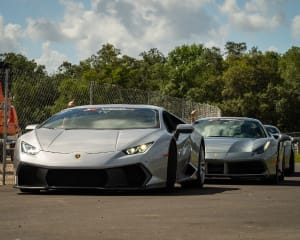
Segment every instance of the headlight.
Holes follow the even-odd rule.
[[[265,144],[261,146],[254,150],[255,153],[260,154],[264,153],[269,147],[270,145],[270,141],[266,141],[268,142],[265,142]]]
[[[33,155],[36,155],[40,150],[37,148],[27,143],[22,141],[21,144],[21,150],[24,154],[25,153]]]
[[[146,152],[151,146],[154,143],[152,142],[148,143],[147,143],[132,147],[125,150],[124,151],[127,155],[131,155],[135,154],[142,153]]]

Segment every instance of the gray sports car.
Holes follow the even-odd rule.
[[[283,135],[284,136],[288,139],[281,144],[283,144],[284,152],[284,159],[285,173],[286,175],[290,175],[294,173],[295,169],[295,163],[293,147],[293,138],[281,132],[276,126],[270,125],[265,125],[266,130],[276,139],[280,139]]]
[[[277,140],[268,133],[260,121],[252,118],[232,117],[221,117],[217,118],[208,118],[200,119],[194,122],[194,127],[202,134],[205,139],[207,170],[206,177],[223,177],[238,178],[243,177],[252,178],[269,179],[273,183],[278,183],[284,179],[284,168],[283,153],[280,142],[283,140]]]
[[[116,189],[139,189],[162,188],[172,189],[175,182],[185,184],[192,181],[201,187],[204,183],[205,176],[204,139],[193,127],[171,113],[160,107],[145,105],[89,105],[75,107],[63,110],[29,132],[23,135],[18,139],[15,150],[16,186],[23,192],[34,192],[42,190],[75,188]]]

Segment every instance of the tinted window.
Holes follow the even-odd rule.
[[[262,138],[267,137],[263,129],[260,124],[255,121],[246,120],[230,119],[215,119],[210,119],[200,120],[194,123],[194,127],[205,137],[224,137],[247,138]]]
[[[266,128],[269,133],[272,134],[279,134],[280,133],[279,130],[274,127],[267,126]]]
[[[64,111],[54,116],[47,121],[40,127],[47,128],[79,129],[123,129],[156,128],[160,127],[159,122],[158,111],[150,109],[128,108],[76,108]]]
[[[180,119],[169,113],[165,111],[163,113],[163,120],[166,127],[169,133],[170,131],[171,133],[175,131],[177,127],[178,124],[184,124],[184,122]]]

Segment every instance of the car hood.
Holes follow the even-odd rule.
[[[257,139],[253,138],[231,138],[225,137],[227,138],[217,137],[207,137],[209,138],[205,138],[205,142],[206,150],[207,153],[220,153],[247,152],[251,152],[265,144],[265,142],[269,140],[266,138],[261,138]]]
[[[145,143],[147,143],[143,141],[148,141],[147,137],[154,135],[159,132],[159,129],[148,129],[126,130],[98,130],[74,129],[76,130],[52,129],[41,128],[35,130],[35,136],[39,143],[42,150],[51,152],[64,153],[80,152],[93,153],[102,153],[119,151],[130,147]]]

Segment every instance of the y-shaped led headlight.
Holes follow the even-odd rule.
[[[125,150],[124,151],[127,155],[131,155],[135,154],[142,153],[146,152],[151,146],[154,143],[152,142],[148,143],[147,143],[132,147]]]
[[[21,143],[21,150],[24,154],[25,153],[32,155],[36,155],[40,150],[37,148],[23,141]]]

